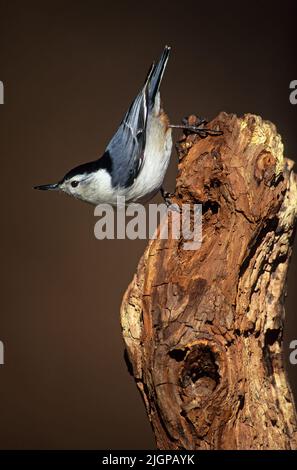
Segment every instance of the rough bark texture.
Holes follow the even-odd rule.
[[[282,353],[282,337],[284,322],[285,283],[292,244],[297,204],[297,186],[292,161],[283,158],[283,145],[274,125],[256,116],[248,114],[242,118],[222,113],[207,127],[224,130],[222,136],[202,139],[194,135],[184,136],[178,144],[179,166],[175,197],[177,203],[203,203],[203,240],[200,249],[191,252],[183,249],[183,240],[154,240],[150,242],[139,264],[137,272],[124,297],[121,312],[121,321],[128,359],[154,431],[158,448],[163,449],[297,449],[297,423],[292,394],[285,374]],[[196,118],[190,117],[192,125]]]

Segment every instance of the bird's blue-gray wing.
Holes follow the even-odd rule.
[[[147,89],[146,85],[133,102],[118,129],[109,143],[106,149],[110,156],[112,163],[112,183],[113,187],[119,186],[124,187],[128,187],[132,185],[141,168],[144,154],[146,135],[147,111],[148,113],[147,102]]]
[[[166,46],[160,59],[157,65],[153,64],[147,76],[143,89],[135,99],[131,105],[117,131],[107,146],[106,151],[110,157],[112,165],[112,183],[113,187],[127,187],[131,186],[139,173],[143,164],[146,139],[146,130],[148,113],[152,110],[168,59],[170,48]]]

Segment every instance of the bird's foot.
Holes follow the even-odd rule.
[[[160,190],[162,197],[168,209],[173,210],[179,212],[179,206],[176,204],[172,202],[172,200],[173,194],[168,192],[169,191],[165,191],[163,187],[161,187]]]
[[[208,136],[218,136],[223,134],[224,133],[220,130],[214,130],[206,127],[204,126],[208,124],[208,122],[205,118],[198,117],[196,120],[195,125],[193,125],[189,124],[189,122],[187,118],[182,119],[182,124],[180,125],[176,125],[170,124],[169,127],[174,128],[182,129],[188,133],[194,133],[198,134],[200,138],[205,138]]]

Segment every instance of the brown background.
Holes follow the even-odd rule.
[[[293,47],[296,12],[295,1],[283,1],[275,6],[270,2],[181,2],[82,2],[10,2],[1,0],[0,5],[0,77],[5,87],[5,104],[0,107],[1,203],[1,304],[0,339],[5,343],[5,365],[0,367],[0,448],[154,448],[154,441],[140,397],[123,361],[123,347],[119,322],[119,308],[122,295],[131,278],[145,245],[145,241],[97,241],[92,233],[95,221],[92,207],[58,194],[38,193],[31,189],[33,185],[56,181],[71,167],[100,155],[131,100],[141,86],[151,61],[157,58],[165,44],[170,44],[173,50],[162,88],[163,101],[172,121],[178,123],[183,116],[194,113],[212,118],[221,110],[238,113],[253,112],[275,122],[284,140],[287,157],[297,157],[296,119],[297,107],[289,104],[289,82],[297,77]],[[297,252],[295,254],[289,277],[285,354],[288,359],[288,342],[297,338],[296,303]],[[166,187],[173,188],[177,157],[173,154]],[[292,385],[297,396],[297,366],[288,366]]]

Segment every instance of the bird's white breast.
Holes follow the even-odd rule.
[[[143,166],[132,186],[126,189],[126,193],[125,196],[128,202],[142,201],[149,200],[153,195],[157,193],[162,185],[169,164],[172,147],[172,140],[171,129],[167,126],[165,119],[159,118],[161,116],[151,115],[148,119],[146,138],[146,143],[144,155],[144,161]]]

